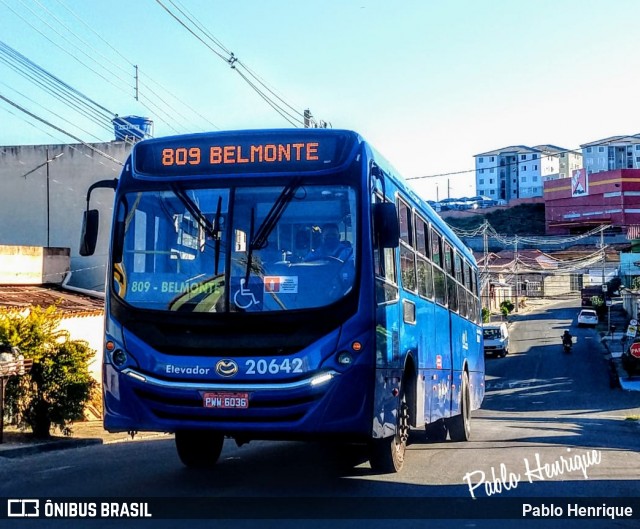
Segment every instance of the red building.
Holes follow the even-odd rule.
[[[544,190],[546,233],[550,235],[562,235],[583,233],[603,224],[607,224],[629,235],[640,229],[640,169],[623,169],[587,174],[585,169],[575,170],[572,177],[544,182]]]

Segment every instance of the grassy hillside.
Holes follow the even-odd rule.
[[[543,204],[523,204],[514,207],[501,209],[490,212],[485,215],[477,214],[477,209],[474,215],[462,218],[456,218],[452,217],[443,219],[451,226],[457,228],[466,230],[475,228],[482,224],[486,219],[497,232],[504,235],[545,235],[545,210]]]

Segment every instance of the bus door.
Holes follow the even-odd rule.
[[[449,246],[444,242],[440,233],[432,229],[431,236],[435,307],[433,314],[435,331],[431,339],[432,345],[429,350],[427,377],[430,383],[428,390],[429,397],[428,408],[431,423],[450,415],[450,399],[452,378],[451,317],[450,313],[452,292],[447,270],[449,260],[445,255],[445,250]]]

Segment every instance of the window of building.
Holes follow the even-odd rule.
[[[495,157],[491,156],[493,157],[490,157],[490,162],[494,162],[495,161]]]
[[[537,171],[538,169],[538,165],[534,165],[533,168],[533,170]]]
[[[590,147],[587,148],[587,153],[591,153],[592,152],[592,148]]]
[[[493,184],[494,182],[494,180],[493,179],[489,179],[489,184]]]
[[[598,152],[604,152],[604,150],[605,150],[603,146],[599,146],[601,147],[598,147]]]
[[[538,176],[533,176],[532,179],[533,182],[537,182],[538,180]]]
[[[481,174],[485,173],[484,172],[484,169],[480,169],[479,172]]]
[[[493,189],[489,191],[490,196],[491,195],[495,195],[495,189],[494,191]]]
[[[536,154],[532,154],[532,155],[531,159],[534,160],[538,158],[538,155]]]
[[[636,144],[635,147],[635,149],[636,151],[640,151],[640,144]]]
[[[495,168],[491,167],[493,168],[490,168],[490,172],[493,173],[495,172]]]
[[[521,155],[520,158],[521,160],[525,160],[527,159],[526,155]]]
[[[522,166],[522,171],[527,171],[527,166],[525,165],[526,166]]]
[[[527,180],[526,176],[522,176],[524,177],[521,177],[521,182],[524,183],[527,181]]]
[[[478,160],[479,163],[483,163],[484,160],[483,157],[479,157]]]
[[[479,179],[479,185],[484,185],[484,179]]]

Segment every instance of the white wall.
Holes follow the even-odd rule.
[[[117,178],[122,168],[120,164],[99,154],[87,146],[80,144],[0,147],[0,245],[11,245],[67,247],[71,250],[71,269],[74,273],[71,284],[85,288],[100,290],[104,288],[106,260],[114,194],[111,189],[99,189],[94,192],[91,206],[100,210],[100,232],[96,254],[86,258],[80,257],[78,253],[82,214],[86,206],[86,193],[89,186],[99,180]],[[125,162],[129,154],[131,146],[122,142],[110,142],[91,145],[115,160]],[[49,206],[49,222],[47,227],[47,202]],[[47,180],[49,189],[47,198]]]
[[[82,316],[67,316],[62,319],[59,328],[69,332],[72,340],[83,340],[88,342],[89,346],[96,351],[95,357],[89,366],[90,374],[101,384],[101,370],[103,355],[104,333],[104,314],[93,314]]]

